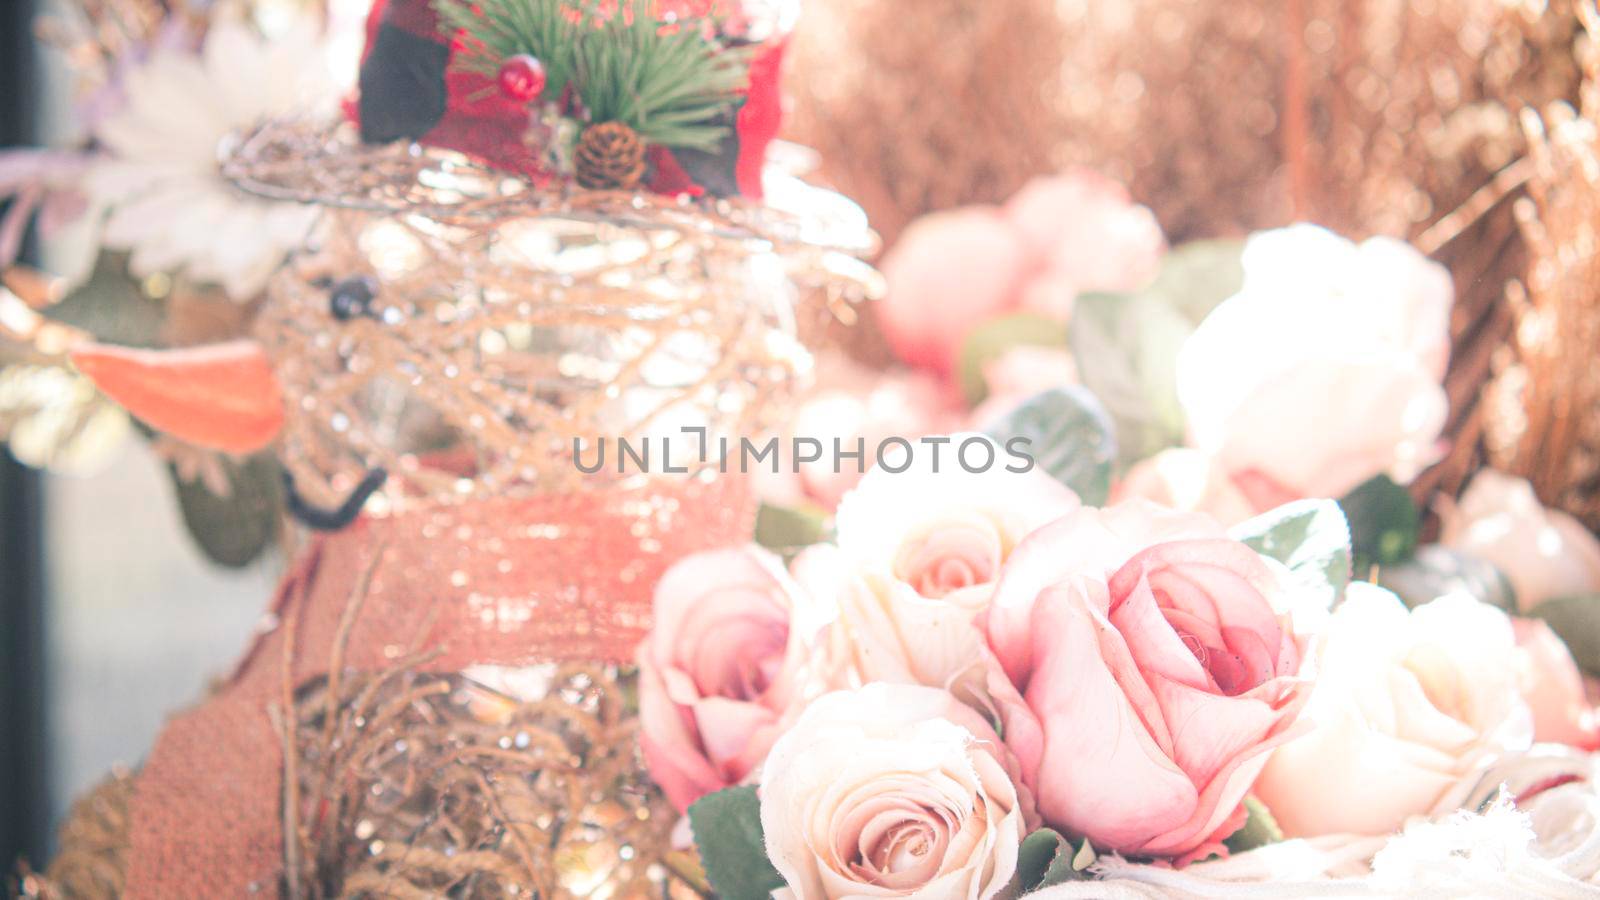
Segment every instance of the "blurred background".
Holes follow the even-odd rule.
[[[269,594],[281,562],[273,554],[238,572],[208,564],[184,530],[164,464],[138,440],[122,441],[102,468],[85,475],[55,475],[27,468],[0,451],[0,722],[0,819],[0,860],[49,858],[54,827],[72,800],[116,765],[135,764],[150,745],[166,713],[199,699],[207,682],[236,658]],[[31,28],[37,0],[9,0],[0,6],[0,147],[64,142],[70,93],[60,62],[38,48]]]

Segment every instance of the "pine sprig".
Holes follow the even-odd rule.
[[[613,13],[602,13],[594,3],[569,0],[433,0],[445,27],[465,31],[467,47],[458,64],[492,77],[503,59],[518,54],[533,54],[544,66],[547,80],[544,97],[555,97],[570,83],[592,122],[618,121],[630,127],[644,142],[669,147],[713,151],[727,132],[726,116],[746,85],[750,49],[723,46],[709,36],[702,20],[665,21],[654,16],[649,0],[629,0]]]

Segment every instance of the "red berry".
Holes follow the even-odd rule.
[[[536,99],[543,91],[546,84],[546,73],[543,65],[537,58],[527,54],[519,54],[507,58],[498,69],[498,84],[503,94],[519,102],[526,102]]]

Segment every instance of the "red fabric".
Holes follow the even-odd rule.
[[[543,165],[543,146],[531,146],[522,139],[530,123],[530,112],[527,106],[503,95],[493,78],[452,66],[446,71],[447,109],[441,121],[422,138],[422,143],[457,151],[499,168],[519,174],[537,183],[547,182],[552,175]],[[458,44],[452,52],[460,52]]]
[[[779,133],[782,117],[781,71],[787,36],[777,39],[761,49],[752,61],[749,71],[749,93],[736,118],[736,129],[739,140],[739,153],[735,169],[736,182],[741,195],[759,201],[763,195],[761,176],[769,146]]]
[[[668,148],[652,144],[647,150],[647,160],[654,171],[648,187],[650,191],[669,196],[687,194],[694,197],[700,197],[705,193],[704,188],[696,183],[681,166]]]
[[[543,184],[553,176],[543,164],[543,148],[523,142],[529,122],[529,108],[503,95],[492,78],[453,66],[455,55],[466,49],[459,34],[450,40],[452,63],[446,74],[447,104],[445,115],[420,141],[424,144],[454,150]],[[782,115],[780,81],[782,61],[787,37],[770,42],[756,53],[750,66],[748,94],[734,121],[739,144],[734,176],[740,194],[755,200],[762,198],[761,174],[768,148],[780,130]],[[444,43],[445,37],[438,33],[438,19],[429,0],[374,0],[366,22],[364,61],[383,23]],[[653,175],[647,188],[660,194],[702,196],[706,191],[686,174],[668,148],[649,147]],[[655,13],[701,18],[718,10],[717,0],[659,0]],[[344,103],[344,114],[353,121],[359,121],[357,102],[352,98]]]
[[[455,672],[475,663],[516,666],[548,661],[628,662],[649,627],[653,586],[667,566],[689,553],[748,542],[753,529],[755,501],[746,478],[728,475],[709,482],[669,479],[639,488],[596,488],[584,493],[490,500],[360,520],[344,531],[316,537],[281,585],[271,605],[273,627],[256,638],[232,675],[206,701],[168,721],[137,778],[131,808],[126,897],[136,899],[277,896],[283,868],[283,739],[272,723],[269,707],[286,708],[288,691],[327,671],[350,596],[380,547],[385,554],[348,636],[343,662],[351,670],[373,672],[392,665],[394,649],[415,646],[442,651],[422,668],[436,672]],[[633,530],[641,508],[675,510],[668,522],[653,512],[659,549],[646,553]],[[558,524],[566,536],[553,540],[529,524]]]

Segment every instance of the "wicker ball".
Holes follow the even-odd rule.
[[[1541,116],[1530,111],[1523,117],[1529,132],[1532,164],[1528,198],[1517,205],[1518,218],[1528,249],[1526,295],[1518,294],[1514,365],[1506,366],[1496,385],[1485,427],[1487,448],[1496,464],[1529,479],[1542,499],[1580,517],[1591,529],[1600,528],[1600,375],[1594,368],[1594,350],[1600,343],[1600,234],[1600,138],[1596,132],[1596,116],[1600,116],[1600,56],[1590,47],[1581,114],[1564,104],[1551,105]]]
[[[298,495],[320,509],[342,509],[378,476],[388,479],[365,509],[370,514],[400,511],[400,506],[568,491],[579,484],[578,450],[594,457],[597,441],[679,435],[683,428],[703,427],[710,448],[722,437],[759,434],[796,381],[809,373],[810,355],[796,337],[796,306],[814,293],[853,300],[877,275],[852,256],[871,244],[863,222],[854,230],[819,213],[726,202],[695,202],[636,192],[540,188],[509,180],[453,153],[351,148],[321,131],[284,122],[245,140],[228,173],[248,191],[320,203],[328,212],[316,237],[272,282],[255,330],[274,362],[290,414],[280,438],[281,455]],[[586,146],[620,150],[639,142],[627,127],[610,122],[586,131]],[[850,247],[828,242],[848,230]]]

